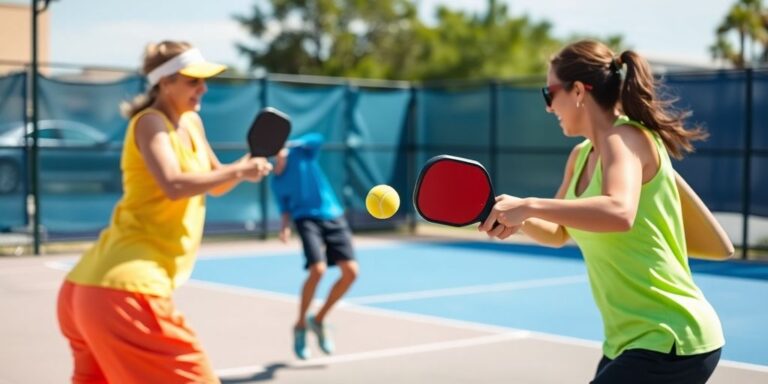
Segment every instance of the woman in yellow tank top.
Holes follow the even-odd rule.
[[[218,383],[208,360],[195,335],[173,305],[172,292],[190,276],[201,240],[205,215],[205,194],[222,195],[242,181],[259,182],[272,168],[266,159],[245,157],[232,164],[221,164],[210,147],[198,113],[201,99],[207,88],[204,79],[222,73],[226,66],[207,62],[198,50],[183,42],[166,41],[148,46],[145,53],[143,71],[147,76],[149,91],[126,106],[123,111],[130,119],[125,137],[121,161],[124,194],[115,208],[109,225],[67,276],[59,294],[58,313],[60,328],[70,344],[74,359],[73,383]]]
[[[692,150],[692,141],[704,138],[706,133],[699,129],[684,129],[683,121],[687,114],[667,110],[669,102],[658,99],[649,64],[635,52],[627,51],[617,56],[604,44],[593,41],[581,41],[567,46],[551,59],[546,88],[542,89],[548,112],[555,114],[566,136],[580,136],[586,139],[574,148],[566,164],[563,181],[554,199],[524,198],[500,195],[488,219],[478,228],[494,237],[505,238],[519,230],[540,243],[561,247],[568,239],[573,239],[582,251],[594,299],[602,316],[605,336],[603,355],[592,383],[705,383],[718,363],[724,340],[718,316],[693,281],[688,263],[680,199],[670,158]]]

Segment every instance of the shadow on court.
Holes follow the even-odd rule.
[[[315,366],[295,367],[286,362],[278,362],[276,363],[272,363],[265,366],[262,372],[242,377],[235,377],[236,375],[220,377],[221,383],[224,384],[240,384],[255,383],[275,380],[276,374],[279,370],[312,370],[325,369],[327,366]]]
[[[266,366],[263,372],[252,375],[248,377],[236,378],[232,378],[220,377],[222,384],[237,384],[252,383],[266,381],[270,381],[274,379],[276,371],[288,367],[287,363],[274,363]]]

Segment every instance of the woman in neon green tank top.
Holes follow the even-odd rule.
[[[70,343],[74,360],[73,383],[219,383],[197,338],[173,304],[172,292],[190,276],[202,236],[205,213],[205,194],[221,195],[242,181],[259,181],[272,169],[267,159],[245,157],[231,165],[220,163],[206,138],[202,122],[198,114],[201,99],[207,88],[204,80],[223,71],[225,66],[206,61],[198,50],[183,42],[166,41],[146,47],[144,67],[150,90],[127,106],[125,113],[130,119],[125,137],[121,159],[124,193],[114,210],[108,227],[68,274],[59,294],[57,313],[61,330]]]
[[[675,113],[668,109],[669,102],[658,99],[649,64],[635,52],[626,51],[617,57],[605,44],[593,41],[581,41],[565,47],[551,59],[546,86],[542,90],[548,112],[556,116],[565,135],[585,137],[584,141],[573,149],[566,163],[563,181],[554,199],[524,198],[500,195],[488,219],[478,228],[493,237],[505,238],[519,230],[540,243],[560,247],[570,238],[577,243],[583,254],[594,299],[602,316],[605,336],[603,355],[592,383],[705,383],[715,369],[724,340],[718,316],[694,282],[688,265],[680,202],[670,155],[678,158],[692,150],[692,141],[705,138],[706,134],[699,128],[687,130],[682,126],[687,113]]]

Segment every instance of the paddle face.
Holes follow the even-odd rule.
[[[267,107],[262,110],[257,116],[251,126],[247,135],[247,139],[251,156],[256,157],[268,157],[276,155],[283,147],[291,131],[291,124],[287,115],[275,108]]]
[[[441,155],[432,158],[424,166],[419,174],[414,193],[414,204],[416,209],[423,218],[431,222],[459,227],[482,221],[486,219],[495,202],[495,196],[489,175],[481,164],[473,160],[446,155]]]

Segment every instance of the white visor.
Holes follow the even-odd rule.
[[[147,78],[150,88],[157,84],[162,78],[179,72],[187,76],[199,78],[207,78],[219,74],[225,70],[226,66],[219,64],[208,62],[197,48],[192,48],[174,57],[148,73]]]

